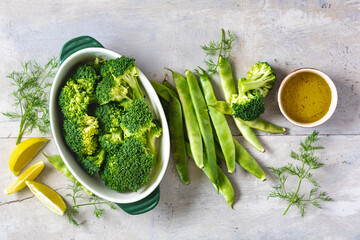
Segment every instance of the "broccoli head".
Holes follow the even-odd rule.
[[[103,105],[98,106],[95,111],[95,117],[98,119],[100,127],[105,133],[109,133],[113,131],[114,131],[120,127],[120,123],[121,117],[124,112],[124,108],[117,103],[113,102],[110,102],[110,103]]]
[[[121,126],[124,132],[125,137],[134,136],[138,137],[142,135],[154,125],[153,121],[153,115],[147,103],[142,98],[137,100],[133,100],[128,107],[125,108],[125,112],[121,118]]]
[[[128,91],[131,99],[139,99],[143,97],[143,94],[139,86],[138,81],[138,74],[139,70],[135,64],[135,59],[123,56],[115,59],[108,60],[101,68],[100,74],[104,78],[108,76],[112,77],[117,85],[124,85],[124,81],[129,87]]]
[[[78,162],[84,171],[86,171],[89,175],[93,175],[97,172],[99,172],[102,164],[105,159],[106,153],[107,152],[103,149],[99,149],[95,154],[90,156],[88,155],[79,155],[77,159]]]
[[[123,134],[121,129],[120,128],[110,133],[99,136],[99,143],[101,147],[102,148],[107,152],[111,154],[114,154],[119,151],[120,148],[123,142]]]
[[[106,158],[105,164],[103,168],[100,172],[100,176],[104,183],[112,189],[117,191],[122,192],[129,190],[136,191],[144,184],[149,181],[150,177],[150,173],[154,167],[153,162],[153,158],[152,154],[148,154],[145,148],[139,139],[135,138],[127,138],[122,145],[118,152],[111,156]]]
[[[238,95],[233,95],[231,98],[231,103],[233,111],[233,116],[240,118],[246,121],[251,121],[257,118],[264,112],[265,108],[264,104],[263,99],[268,93],[272,88],[276,79],[275,73],[271,67],[267,62],[257,62],[251,69],[247,74],[247,78],[243,78],[239,79],[238,84]]]
[[[69,79],[66,84],[62,89],[59,96],[59,105],[63,114],[64,114],[65,118],[74,118],[86,114],[88,110],[88,106],[92,103],[96,102],[95,95],[88,94],[87,92],[83,90],[82,86],[73,80],[74,79]]]
[[[67,144],[72,151],[79,155],[93,155],[96,151],[98,147],[97,135],[99,132],[99,127],[97,119],[94,117],[86,115],[75,118],[65,119],[63,127],[64,129],[64,137]]]
[[[275,73],[274,72],[270,65],[266,62],[258,62],[250,69],[252,70],[247,73],[247,78],[243,78],[239,79],[238,83],[239,93],[243,93],[244,94],[249,91],[255,91],[259,92],[262,96],[263,97],[265,97],[272,88],[276,79]]]
[[[97,81],[98,81],[100,77],[92,66],[85,64],[81,64],[83,65],[78,66],[75,71],[72,77],[81,87],[81,88],[89,94],[94,94],[95,90],[95,85]]]
[[[231,99],[232,104],[231,104],[233,112],[232,116],[239,118],[240,118],[246,121],[250,121],[255,119],[258,117],[264,112],[265,108],[262,95],[259,92],[255,92],[255,95],[252,94],[250,90],[244,95],[233,95]]]

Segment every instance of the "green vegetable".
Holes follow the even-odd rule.
[[[125,113],[121,117],[121,127],[124,132],[125,137],[134,136],[139,136],[143,135],[146,131],[150,130],[154,126],[153,119],[153,115],[147,103],[146,103],[143,98],[131,101],[131,104],[125,108]]]
[[[111,133],[100,135],[98,139],[99,141],[100,147],[106,151],[108,153],[112,155],[119,151],[124,139],[122,130],[120,128]]]
[[[263,181],[266,181],[266,175],[262,168],[260,167],[256,161],[246,150],[234,137],[233,139],[236,151],[236,161],[240,166],[253,175]]]
[[[78,118],[72,119],[66,119],[64,122],[64,135],[66,143],[72,151],[79,155],[91,155],[95,153],[97,149],[98,145],[97,139],[97,135],[99,132],[98,120],[94,117],[86,115],[82,115],[84,116]]]
[[[123,57],[106,61],[97,57],[93,65],[82,64],[78,66],[62,88],[59,98],[59,104],[65,117],[63,125],[65,141],[71,151],[75,153],[77,161],[84,171],[91,175],[99,172],[105,183],[112,186],[117,191],[135,190],[140,187],[140,176],[145,183],[149,177],[149,173],[156,162],[156,140],[162,133],[161,124],[153,118],[153,113],[143,98],[143,94],[138,84],[138,69],[135,64],[135,59]],[[114,172],[118,170],[114,163],[125,169],[129,167],[130,171],[122,177]],[[122,179],[136,179],[136,183],[122,182],[123,188],[117,187],[115,181]],[[139,164],[141,160],[152,159],[151,168],[145,165],[146,171]],[[130,156],[134,158],[137,156],[141,157],[127,166],[127,161],[117,162]],[[139,142],[139,146],[134,143],[135,148],[130,150],[129,143],[134,138]],[[119,89],[125,89],[123,96]]]
[[[105,164],[102,171],[100,171],[100,175],[105,184],[114,190],[121,192],[131,190],[136,192],[142,185],[150,180],[149,175],[154,166],[153,163],[153,155],[148,153],[143,145],[139,139],[135,138],[128,138],[124,140],[124,141],[118,152],[111,156],[107,157]]]
[[[323,191],[319,192],[320,186],[315,179],[310,171],[324,166],[323,163],[318,162],[319,157],[314,154],[315,150],[324,149],[322,146],[315,146],[312,144],[319,140],[318,133],[319,132],[315,131],[306,137],[304,141],[300,142],[299,153],[291,152],[290,157],[300,162],[300,165],[296,165],[289,163],[285,166],[278,168],[270,168],[271,171],[280,183],[272,188],[275,189],[269,194],[268,198],[279,198],[287,201],[289,204],[283,214],[284,215],[286,214],[292,205],[297,206],[303,218],[306,214],[306,208],[309,203],[318,208],[322,208],[320,201],[332,201],[333,199],[329,197],[327,193]],[[301,192],[300,191],[302,184],[305,179],[313,186],[308,195],[308,196]],[[298,183],[297,188],[293,188],[290,184],[286,184],[287,176],[296,176],[298,179]]]
[[[228,60],[222,57],[220,57],[219,64],[219,74],[221,82],[221,85],[227,102],[230,102],[233,95],[236,94],[236,90],[235,86],[232,72],[230,64]],[[265,151],[262,145],[261,145],[252,129],[233,116],[236,125],[242,134],[245,139],[258,150],[258,151],[263,152]]]
[[[106,153],[104,149],[101,149],[93,155],[92,156],[86,155],[82,155],[78,156],[77,160],[82,168],[84,170],[90,175],[94,175],[95,173],[100,171],[101,166],[105,159]]]
[[[18,135],[16,140],[16,144],[20,143],[22,135],[27,131],[31,133],[34,129],[38,129],[41,133],[45,134],[50,130],[50,126],[48,104],[48,88],[52,85],[44,80],[54,77],[55,72],[59,65],[59,61],[55,58],[51,58],[45,66],[41,66],[35,61],[29,61],[22,64],[22,70],[18,72],[14,71],[7,76],[11,81],[11,86],[16,86],[12,94],[15,100],[14,104],[15,108],[15,112],[4,112],[2,114],[10,118],[10,120],[15,120],[20,119],[20,125]]]
[[[69,79],[64,86],[61,91],[59,97],[59,105],[63,114],[64,114],[65,118],[72,119],[78,118],[80,116],[87,114],[88,110],[90,104],[96,102],[95,96],[94,94],[90,94],[77,83],[74,79]]]
[[[181,104],[178,98],[176,93],[176,89],[171,89],[164,84],[162,84],[152,81],[150,81],[152,85],[162,101],[168,101],[165,103],[162,102],[163,107],[167,109],[165,112],[168,118],[170,134],[170,138],[172,153],[176,169],[183,183],[189,184],[188,165],[186,151],[184,131],[183,124],[183,116]],[[175,92],[177,96],[176,97],[173,93]],[[166,107],[163,105],[167,105]]]
[[[277,126],[267,122],[258,118],[254,120],[250,121],[245,121],[241,119],[237,118],[235,119],[249,127],[265,132],[274,133],[282,133],[286,131],[286,128],[280,127]],[[212,104],[209,104],[210,107],[214,108],[220,112],[224,114],[231,115],[233,114],[233,110],[231,104],[227,102],[222,101],[218,101]]]
[[[228,178],[219,166],[217,166],[218,174],[218,183],[217,185],[213,183],[214,186],[218,191],[224,198],[227,203],[232,207],[232,205],[234,201],[234,190]],[[205,165],[206,166],[202,169],[206,176],[210,179],[211,172],[209,166]],[[187,142],[186,146],[189,157],[193,159],[192,153],[189,145]],[[205,159],[206,158],[206,154],[204,154]]]
[[[265,62],[258,62],[252,67],[250,73],[249,71],[246,78],[240,78],[238,82],[238,94],[232,96],[230,101],[232,105],[233,111],[233,115],[246,121],[250,121],[255,119],[263,113],[265,109],[263,99],[268,93],[272,88],[276,79],[275,73],[269,64]]]
[[[91,192],[83,186],[81,184],[72,174],[66,166],[61,157],[62,156],[57,155],[53,155],[49,156],[42,152],[43,154],[48,160],[56,169],[62,173],[68,178],[75,184],[81,188],[86,194],[90,195],[94,194]]]
[[[224,155],[224,159],[227,166],[228,172],[232,173],[235,169],[235,147],[232,138],[232,134],[224,114],[221,113],[212,108],[208,108],[209,114],[220,145],[222,151]],[[212,87],[210,79],[203,70],[202,73],[198,72],[200,77],[199,78],[202,89],[204,96],[207,105],[215,104],[217,100]]]
[[[191,71],[187,70],[185,73],[187,82],[189,87],[190,94],[195,111],[203,141],[205,148],[207,162],[204,161],[204,166],[208,166],[210,171],[210,175],[209,176],[211,181],[216,185],[218,184],[218,174],[216,156],[213,133],[210,118],[204,97],[199,86],[197,81],[194,75]]]
[[[139,86],[138,81],[138,73],[139,71],[135,64],[135,59],[122,56],[122,57],[114,59],[109,60],[101,66],[100,72],[103,79],[101,81],[98,85],[96,89],[96,96],[100,105],[105,104],[111,101],[120,101],[127,98],[134,99],[138,99],[143,98],[143,94]]]
[[[145,148],[146,146],[147,151],[153,155],[154,165],[155,165],[157,160],[156,155],[156,139],[160,137],[162,133],[161,123],[157,120],[153,120],[153,126],[145,133],[146,143]]]
[[[110,103],[98,106],[97,107],[95,111],[95,116],[98,120],[100,128],[101,128],[104,133],[109,133],[117,130],[120,126],[121,121],[121,117],[124,113],[124,110],[118,103],[114,102],[110,102]]]
[[[187,133],[189,139],[190,147],[196,164],[201,170],[204,166],[203,151],[203,144],[199,126],[194,107],[191,97],[189,87],[185,78],[181,75],[169,69],[167,69],[172,72],[172,74],[179,97],[181,103],[183,108],[183,111]]]
[[[106,201],[95,195],[91,195],[87,200],[89,202],[81,204],[78,204],[78,200],[83,199],[83,196],[80,191],[81,191],[80,187],[76,184],[68,185],[67,189],[71,190],[71,193],[66,194],[66,197],[69,197],[72,201],[74,205],[72,206],[67,206],[66,214],[70,223],[79,228],[80,224],[76,221],[75,217],[79,212],[80,207],[88,206],[92,206],[94,207],[93,214],[98,219],[102,217],[105,212],[105,209],[99,208],[98,209],[98,205],[104,204],[108,205],[111,209],[116,209],[115,204],[109,201]]]

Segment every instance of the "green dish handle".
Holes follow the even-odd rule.
[[[158,186],[152,193],[143,199],[133,203],[123,204],[116,203],[122,210],[131,215],[136,215],[145,213],[151,210],[156,207],[159,201],[160,197],[160,187]]]
[[[62,64],[69,56],[78,51],[86,48],[95,47],[104,48],[104,46],[92,37],[88,36],[80,36],[70,40],[64,44],[59,54],[60,64]],[[134,203],[122,204],[116,203],[122,210],[129,214],[134,215],[145,213],[151,210],[156,207],[159,201],[160,197],[160,187],[158,186],[152,193],[145,198]]]
[[[60,57],[60,64],[62,64],[69,56],[78,51],[87,48],[93,47],[97,47],[104,48],[104,46],[103,45],[93,38],[89,36],[80,36],[70,40],[64,44],[60,52],[59,59]]]

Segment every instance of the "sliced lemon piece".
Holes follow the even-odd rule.
[[[10,170],[14,173],[15,176],[18,176],[22,168],[35,157],[35,156],[46,144],[51,139],[41,138],[30,138],[18,144],[13,150],[10,156],[9,163]]]
[[[5,194],[11,194],[20,190],[27,186],[26,185],[25,181],[30,181],[35,179],[41,172],[44,168],[45,165],[43,161],[39,161],[39,162],[35,164],[28,169],[18,177],[18,179],[14,182],[7,188],[4,191]]]
[[[59,215],[63,216],[66,210],[66,205],[61,196],[52,189],[49,187],[45,185],[38,182],[32,181],[25,181],[25,182],[30,189],[37,198],[48,208],[52,211]]]

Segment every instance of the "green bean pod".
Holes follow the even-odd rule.
[[[286,130],[286,128],[277,126],[265,121],[261,119],[257,118],[257,119],[250,121],[245,121],[241,119],[238,119],[241,121],[246,125],[252,128],[259,130],[263,132],[274,133],[284,133]]]
[[[233,208],[232,205],[234,201],[234,190],[229,179],[219,166],[217,166],[218,176],[218,185],[213,184],[212,182],[213,185],[224,198],[227,203]],[[211,174],[210,170],[208,166],[206,166],[202,169],[206,176],[210,179],[210,174]],[[186,143],[186,147],[187,151],[189,157],[193,159],[193,156],[192,156],[190,147],[188,143]]]
[[[235,85],[231,68],[230,64],[228,60],[220,56],[219,61],[219,68],[218,70],[221,82],[221,85],[225,96],[225,100],[230,103],[231,101],[231,97],[233,94],[237,94],[237,91]],[[266,151],[264,149],[258,140],[255,134],[251,128],[234,117],[233,117],[237,127],[247,141],[257,149],[258,151],[262,152]]]
[[[187,159],[185,142],[183,125],[183,121],[182,108],[180,103],[178,99],[170,93],[170,98],[168,112],[170,136],[171,145],[173,157],[177,171],[183,183],[189,184],[188,167]]]
[[[236,89],[232,71],[229,61],[227,59],[220,56],[219,59],[219,66],[218,70],[221,82],[221,87],[222,87],[225,98],[226,101],[230,103],[232,95],[237,94],[237,90]]]
[[[232,138],[232,134],[227,122],[226,118],[223,113],[220,112],[213,108],[208,108],[209,114],[214,127],[215,131],[217,137],[222,151],[224,155],[224,159],[228,170],[231,174],[235,169],[235,147]],[[207,105],[216,104],[217,100],[212,87],[209,77],[205,74],[200,74],[200,79],[199,77],[200,82]]]
[[[247,171],[263,181],[267,180],[266,179],[266,175],[262,168],[260,167],[256,161],[246,150],[234,137],[233,140],[235,145],[236,153],[236,162],[243,168]]]
[[[170,101],[170,97],[169,93],[171,90],[169,88],[162,84],[152,80],[149,80],[150,82],[157,94],[167,102],[168,102]]]
[[[203,144],[198,121],[196,115],[195,111],[190,94],[190,91],[185,77],[169,69],[167,70],[171,71],[179,97],[181,103],[183,108],[183,113],[189,141],[196,165],[201,169],[204,167],[204,163]]]
[[[240,121],[246,125],[250,127],[264,132],[273,133],[282,133],[286,131],[286,128],[277,126],[258,118],[254,120],[250,121],[245,121],[239,118],[236,118]],[[218,101],[211,104],[207,104],[211,107],[214,108],[220,112],[224,114],[231,115],[233,114],[233,110],[231,104],[227,102],[222,101]]]
[[[190,71],[186,70],[185,74],[188,85],[189,86],[190,94],[200,129],[205,148],[206,158],[209,161],[204,161],[204,165],[209,167],[210,171],[210,175],[209,176],[211,181],[216,184],[218,183],[218,175],[216,155],[214,142],[214,138],[211,123],[210,118],[204,97],[202,93],[199,85],[194,74]]]
[[[163,85],[167,87],[174,92],[172,93],[176,93],[175,94],[178,99],[178,95],[175,88],[174,87],[169,81],[165,80],[163,80]]]
[[[82,185],[72,174],[63,161],[60,155],[53,155],[49,156],[42,152],[43,154],[48,160],[56,169],[62,173],[74,183],[81,188],[84,192],[90,196],[94,194],[91,192]]]

